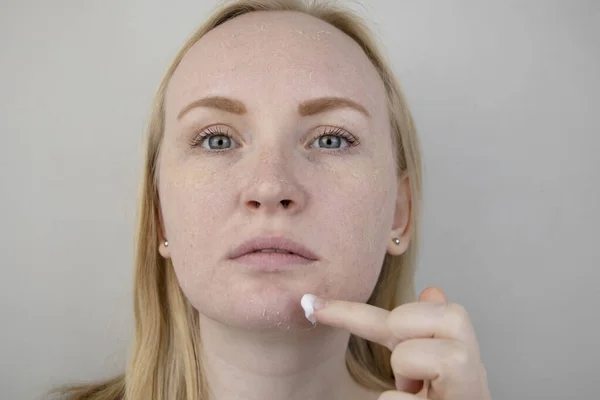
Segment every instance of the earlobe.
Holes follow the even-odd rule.
[[[395,256],[403,254],[407,250],[410,240],[410,238],[405,235],[401,236],[395,236],[392,232],[392,238],[389,243],[387,247],[387,253]]]
[[[170,258],[170,255],[169,242],[165,240],[160,240],[159,243],[159,252],[162,257],[166,259]]]

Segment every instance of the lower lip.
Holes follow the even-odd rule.
[[[286,270],[309,264],[315,261],[295,254],[268,252],[257,252],[253,253],[249,253],[231,260],[239,263],[247,265],[250,269],[269,272],[271,271]]]

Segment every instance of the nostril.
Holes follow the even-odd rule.
[[[250,207],[254,208],[258,208],[260,207],[260,203],[257,201],[249,201],[248,203]]]
[[[287,208],[291,202],[291,200],[281,200],[281,204],[282,204],[284,208]]]

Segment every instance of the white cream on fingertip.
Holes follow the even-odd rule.
[[[301,305],[305,312],[305,316],[310,322],[314,324],[316,323],[316,319],[314,315],[314,304],[317,298],[314,295],[310,294],[306,294],[302,297],[301,301]]]

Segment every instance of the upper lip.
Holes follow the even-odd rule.
[[[231,251],[227,255],[229,259],[233,259],[255,251],[267,249],[275,249],[287,251],[311,260],[318,260],[317,256],[303,245],[296,242],[291,239],[281,236],[260,236],[249,239],[236,247]]]

